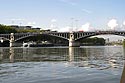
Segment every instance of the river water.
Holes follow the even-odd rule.
[[[124,50],[122,46],[85,46],[83,47],[74,48],[70,47],[49,47],[43,48],[45,47],[39,48],[0,48],[0,83],[120,83],[120,79],[122,74],[124,63]]]

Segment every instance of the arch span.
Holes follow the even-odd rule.
[[[4,41],[8,41],[11,40],[5,37],[0,37],[0,39],[3,39]]]
[[[69,39],[62,36],[53,35],[47,34],[38,34],[36,35],[28,35],[20,37],[14,40],[16,41],[14,42],[18,41],[31,37],[42,36],[48,36],[57,38],[66,40],[70,40]],[[46,37],[46,38],[47,38],[48,37]],[[8,38],[8,40],[9,40],[9,39]]]
[[[79,33],[75,34],[75,41],[78,41],[82,39],[88,38],[93,36],[98,36],[98,35],[117,35],[117,36],[122,36],[122,37],[125,37],[125,32],[109,32],[109,31],[108,32],[105,31],[105,32],[88,32],[88,33],[86,32],[86,33],[82,33],[80,34],[80,33],[78,34]],[[82,36],[79,36],[80,35],[82,34]],[[78,36],[78,37],[77,37]]]
[[[68,39],[64,37],[56,36],[58,35],[45,34],[39,34],[35,35],[28,35],[20,37],[19,38],[15,40],[15,42],[27,40],[29,40],[34,41],[32,40],[36,41],[38,40],[45,41],[49,41],[53,43],[54,42],[60,41],[61,43],[61,41],[66,42],[68,42]]]

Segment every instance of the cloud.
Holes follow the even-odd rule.
[[[55,28],[55,26],[56,25],[52,24],[50,26],[51,29]]]
[[[17,21],[24,21],[26,19],[17,18],[19,19],[12,18],[14,19],[8,19],[6,20]]]
[[[36,22],[28,22],[27,24],[31,26],[36,24]]]
[[[93,12],[89,10],[88,9],[84,8],[83,9],[79,8],[79,6],[76,1],[79,1],[77,0],[58,0],[62,2],[70,5],[77,8],[79,10],[85,13],[90,14]]]
[[[90,31],[90,23],[88,22],[83,25],[82,26],[79,30],[78,28],[78,31]]]
[[[112,19],[108,22],[107,26],[108,24],[108,28],[109,26],[113,31],[115,28],[116,26],[117,28],[118,24],[116,19]]]
[[[65,3],[66,3],[70,5],[75,6],[78,4],[73,1],[75,0],[58,0]]]
[[[78,31],[84,31],[85,32],[90,31],[94,31],[94,29],[88,21],[87,23],[83,24],[79,29],[77,26],[77,28],[69,26],[67,26],[63,28],[58,29],[59,32],[65,32]]]
[[[25,23],[26,19],[20,18],[11,18],[9,19],[4,19],[6,20],[10,23],[7,24],[12,25],[19,25],[20,23],[20,25],[24,23]]]
[[[86,9],[82,9],[83,12],[90,14],[93,12],[91,11]]]
[[[123,23],[124,27],[125,25],[125,20]]]
[[[63,28],[61,28],[57,31],[62,32],[68,32],[72,31],[72,27],[68,26],[67,26]]]
[[[55,19],[51,19],[50,29],[55,30],[57,30],[57,20]]]
[[[55,19],[51,19],[51,22],[57,22],[57,20]]]
[[[93,28],[89,22],[88,22],[84,24],[80,27],[74,27],[66,26],[65,28],[61,28],[59,31],[63,32],[68,31],[68,32],[73,31],[86,31],[84,32],[89,31],[95,31],[95,29]]]

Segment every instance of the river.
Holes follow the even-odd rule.
[[[0,83],[120,83],[120,81],[123,69],[124,63],[124,51],[125,51],[122,46],[84,46],[82,47],[75,47],[77,48],[69,47],[46,47],[34,48],[36,47],[30,48],[24,48],[18,47],[8,48],[6,47],[0,48]]]

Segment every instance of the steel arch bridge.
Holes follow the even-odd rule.
[[[7,34],[0,34],[0,38],[2,38],[2,39],[16,42],[21,40],[25,38],[32,37],[40,35],[47,35],[51,37],[51,36],[64,39],[69,41],[69,43],[74,43],[75,41],[79,41],[79,40],[93,36],[100,35],[104,35],[109,34],[113,35],[124,36],[125,38],[125,31],[96,31],[92,32],[49,32],[35,33],[21,33]]]

